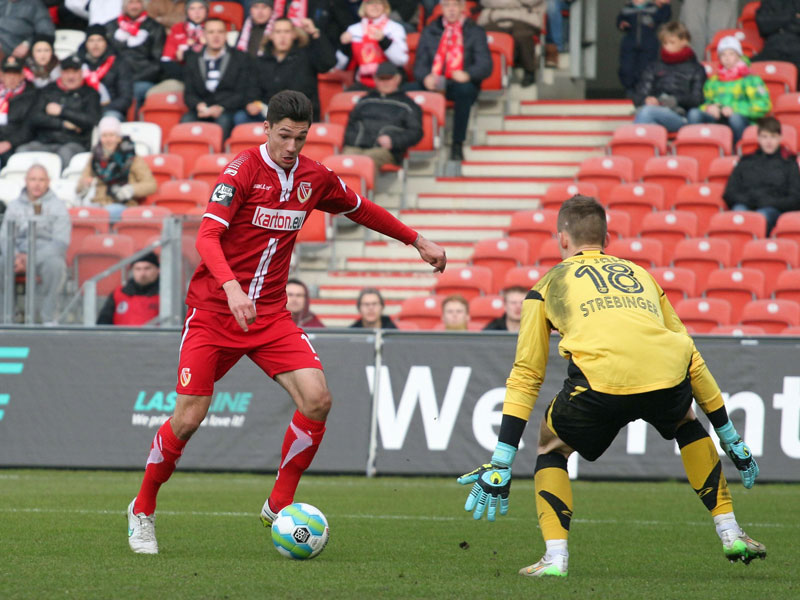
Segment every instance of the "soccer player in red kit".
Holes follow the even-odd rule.
[[[285,290],[294,241],[308,214],[315,209],[342,215],[373,230],[415,246],[421,258],[441,273],[447,264],[444,249],[415,232],[380,207],[352,191],[331,170],[301,155],[313,114],[311,101],[300,92],[282,91],[270,99],[265,127],[267,143],[241,152],[223,171],[214,188],[195,243],[202,260],[191,280],[186,300],[188,311],[181,338],[176,405],[173,416],[160,427],[152,443],[141,488],[127,509],[129,545],[135,553],[157,554],[158,550],[154,527],[157,490],[173,472],[186,443],[200,425],[209,410],[214,384],[245,354],[289,392],[297,407],[285,435],[276,482],[262,509],[261,520],[268,527],[279,510],[292,502],[300,477],[312,461],[322,439],[331,399],[320,360],[302,329],[296,326],[286,308]]]

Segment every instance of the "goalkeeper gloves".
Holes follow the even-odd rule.
[[[484,464],[474,470],[459,477],[457,481],[462,485],[474,483],[465,504],[465,511],[473,511],[473,518],[477,520],[481,518],[486,509],[488,521],[494,521],[498,508],[501,515],[505,515],[508,511],[511,480],[511,467],[517,448],[499,441],[490,463]]]
[[[714,429],[719,437],[722,449],[730,458],[736,467],[740,472],[742,482],[745,488],[752,488],[759,473],[759,467],[749,448],[736,431],[730,420],[722,427]]]

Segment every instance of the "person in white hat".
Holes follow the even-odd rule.
[[[727,125],[733,130],[733,144],[737,143],[747,126],[769,113],[772,107],[768,91],[761,77],[751,73],[747,61],[744,57],[741,44],[735,36],[725,36],[718,42],[717,51],[719,62],[718,71],[706,81],[703,89],[706,102],[699,107],[690,110],[688,116],[689,123],[722,123]]]

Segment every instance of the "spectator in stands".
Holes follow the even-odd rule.
[[[514,332],[518,332],[520,328],[522,305],[525,298],[529,290],[518,286],[514,286],[505,289],[503,292],[504,306],[504,314],[488,323],[483,329],[486,330],[502,330]]]
[[[187,7],[189,3],[184,0],[148,0],[147,7],[148,14],[159,23],[168,31],[178,24],[185,20]],[[205,0],[205,5],[209,3]]]
[[[360,18],[358,14],[362,0],[344,0],[338,1],[332,0],[330,3],[330,16],[329,35],[340,51],[344,49],[340,42],[341,36],[350,26],[360,21]],[[437,0],[432,1],[439,2]]]
[[[79,52],[78,56],[83,62],[83,73],[85,84],[97,91],[100,97],[101,111],[104,116],[114,116],[120,121],[124,121],[133,98],[133,87],[131,70],[124,58],[120,57],[110,48],[106,35],[106,28],[101,25],[92,25],[87,30],[87,36],[84,46]]]
[[[760,53],[752,58],[753,61],[763,61],[774,60],[791,62],[800,69],[800,10],[793,0],[762,0],[760,6],[756,12],[755,17],[759,32],[764,41],[763,47]]]
[[[691,35],[691,44],[696,56],[704,57],[706,47],[712,40],[717,31],[724,29],[730,29],[735,28],[738,14],[738,0],[683,0],[680,13],[680,21],[686,25]]]
[[[738,162],[728,180],[723,196],[730,210],[747,210],[759,212],[764,215],[767,221],[767,236],[770,232],[783,212],[800,210],[800,170],[797,163],[797,157],[781,146],[781,124],[776,118],[769,116],[758,120],[758,148],[755,152],[743,156]]]
[[[398,23],[388,18],[391,10],[388,0],[363,0],[358,12],[360,20],[349,27],[339,38],[343,50],[339,52],[337,67],[341,69],[347,68],[348,64],[355,69],[355,85],[350,89],[371,89],[375,87],[375,74],[379,64],[389,61],[402,69],[408,61],[408,49],[405,29]]]
[[[185,86],[184,99],[189,111],[182,117],[181,122],[210,121],[219,124],[223,130],[223,137],[227,138],[234,124],[234,113],[244,108],[252,76],[250,72],[251,62],[247,55],[226,45],[226,25],[221,19],[209,18],[204,25],[206,44],[201,52],[188,52],[186,59],[184,82]]]
[[[10,55],[2,62],[2,73],[0,77],[0,168],[4,165],[17,147],[31,140],[31,132],[29,115],[36,100],[36,91],[34,86],[25,80],[21,61]]]
[[[681,22],[673,21],[659,27],[658,35],[661,43],[660,57],[648,65],[642,74],[632,99],[637,107],[634,123],[657,124],[661,125],[673,133],[688,122],[687,115],[689,110],[702,104],[704,100],[703,91],[706,75],[704,67],[698,62],[690,45],[690,33]]]
[[[477,22],[488,31],[497,31],[510,34],[514,38],[515,59],[514,64],[523,68],[524,74],[521,84],[525,88],[535,83],[535,74],[537,62],[534,36],[538,36],[543,26],[546,9],[546,0],[481,0],[482,11]]]
[[[409,148],[420,141],[423,137],[422,112],[418,105],[399,88],[403,77],[396,65],[388,61],[379,65],[375,78],[376,87],[361,98],[350,113],[345,134],[343,153],[367,155],[374,160],[376,171],[386,164],[400,165]]]
[[[272,0],[256,0],[250,3],[249,16],[245,21],[236,43],[236,49],[240,51],[245,52],[252,56],[259,56],[263,54],[266,46],[269,41],[269,34],[267,30],[270,23],[273,12],[273,4]]]
[[[75,54],[64,59],[61,63],[61,76],[57,82],[52,83],[38,92],[37,103],[31,111],[32,141],[19,147],[18,151],[43,151],[54,152],[61,157],[62,165],[67,165],[74,154],[89,150],[92,130],[100,119],[100,96],[95,90],[84,84],[81,61]]]
[[[291,314],[294,322],[298,327],[305,328],[322,328],[324,325],[315,314],[309,310],[310,300],[307,286],[300,280],[292,278],[287,281],[286,290],[287,303],[286,308]]]
[[[747,63],[744,59],[740,42],[735,36],[725,36],[720,41],[717,47],[720,65],[716,73],[707,80],[704,86],[705,103],[698,108],[689,110],[688,119],[690,123],[725,123],[733,130],[733,142],[736,144],[749,124],[769,113],[771,109],[771,100],[767,89],[759,76],[751,74]]]
[[[471,107],[478,97],[481,81],[492,73],[492,62],[485,31],[471,20],[464,16],[465,0],[441,0],[442,15],[425,28],[420,37],[414,67],[414,78],[425,89],[431,91],[444,91],[447,99],[455,101],[451,153],[451,160],[463,161],[463,148]]]
[[[118,17],[122,14],[122,0],[65,0],[65,4],[66,8],[78,16],[88,20],[89,25],[100,24],[105,24]]]
[[[310,18],[302,21],[302,29],[296,28],[288,18],[279,18],[274,22],[269,42],[263,55],[252,60],[255,76],[249,78],[246,108],[235,115],[235,124],[251,121],[264,121],[266,104],[272,96],[280,91],[288,89],[302,92],[311,99],[314,110],[314,121],[320,120],[320,110],[317,80],[318,75],[331,69],[335,63],[335,52],[333,46],[327,36],[323,35]]]
[[[148,90],[161,80],[161,61],[166,35],[164,27],[148,15],[145,9],[143,0],[123,0],[121,15],[105,25],[113,48],[118,55],[126,59],[133,74],[133,92],[137,107],[141,105]]]
[[[66,278],[66,266],[65,257],[71,235],[71,223],[67,207],[49,188],[50,180],[46,169],[38,164],[30,167],[26,173],[25,186],[19,197],[8,205],[0,232],[0,254],[7,247],[9,221],[15,221],[14,252],[14,273],[26,274],[28,255],[29,218],[42,217],[36,224],[36,236],[34,257],[37,280],[35,291],[38,316],[38,321],[48,325],[55,324],[57,316],[57,299]],[[0,293],[5,285],[4,260],[0,260]]]
[[[205,44],[204,24],[208,16],[208,0],[189,0],[185,5],[185,19],[173,25],[167,37],[161,59],[163,72],[166,78],[183,81],[185,60],[187,51],[200,52]]]
[[[102,118],[98,126],[99,141],[92,149],[92,154],[85,167],[78,182],[76,193],[87,195],[87,200],[93,204],[108,209],[111,222],[117,222],[125,208],[138,205],[144,198],[156,192],[157,183],[144,159],[135,155],[135,145],[128,136],[122,136],[120,121],[112,116]]]
[[[97,325],[136,326],[146,325],[159,316],[159,260],[155,252],[150,252],[131,264],[131,277],[125,284],[119,286],[109,295],[98,316]]]
[[[451,331],[467,331],[469,324],[469,305],[467,300],[459,294],[455,294],[444,299],[442,303],[442,320],[444,330]]]
[[[385,302],[378,289],[366,287],[362,289],[359,294],[357,301],[357,306],[360,317],[349,326],[352,328],[397,329],[397,327],[390,317],[382,314],[385,307]]]
[[[392,0],[391,5],[391,11],[389,15],[390,18],[401,25],[407,33],[416,32],[418,20],[420,4],[419,0]]]
[[[24,72],[26,79],[32,83],[37,88],[42,88],[54,82],[59,78],[61,73],[60,63],[54,52],[52,36],[37,36],[34,40],[29,56],[25,58],[24,65]]]
[[[274,23],[276,19],[284,17],[290,19],[296,27],[302,27],[303,20],[307,18],[311,19],[318,28],[323,31],[327,28],[330,17],[330,12],[331,0],[273,0],[273,12],[270,23]],[[333,3],[338,3],[339,0],[333,0]]]
[[[567,29],[564,28],[564,20],[562,11],[568,10],[569,5],[573,0],[547,0],[547,19],[545,53],[545,68],[558,68],[559,64],[559,53],[566,51],[565,45]]]
[[[47,9],[41,0],[28,0],[24,1],[12,0],[0,0],[0,61],[6,57],[12,55],[21,60],[27,56],[36,35],[46,35],[53,36],[55,29]]]
[[[632,97],[640,77],[647,65],[659,57],[659,42],[656,31],[660,25],[669,21],[671,14],[670,0],[627,0],[617,17],[617,26],[624,34],[621,42],[619,64],[619,78],[628,96]]]

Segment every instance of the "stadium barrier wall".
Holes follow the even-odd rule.
[[[324,443],[313,464],[314,472],[365,472],[370,458],[377,474],[460,474],[487,460],[494,446],[501,417],[505,381],[514,358],[516,337],[503,333],[447,334],[412,332],[349,332],[316,333],[310,337],[322,360],[334,400]],[[142,468],[154,433],[173,410],[179,330],[37,330],[10,328],[0,330],[0,467]],[[696,343],[724,392],[731,417],[759,461],[762,481],[800,481],[800,340],[791,338],[699,338]],[[181,469],[275,471],[282,439],[294,407],[286,393],[248,360],[240,361],[217,385],[208,417],[181,459]],[[624,429],[606,453],[595,463],[572,457],[569,472],[578,478],[640,479],[684,478],[676,442],[663,440],[654,429],[637,421]],[[539,421],[566,374],[566,362],[557,354],[557,339],[551,339],[549,370],[514,467],[518,475],[532,475]],[[739,479],[728,459],[723,461],[729,480]]]

